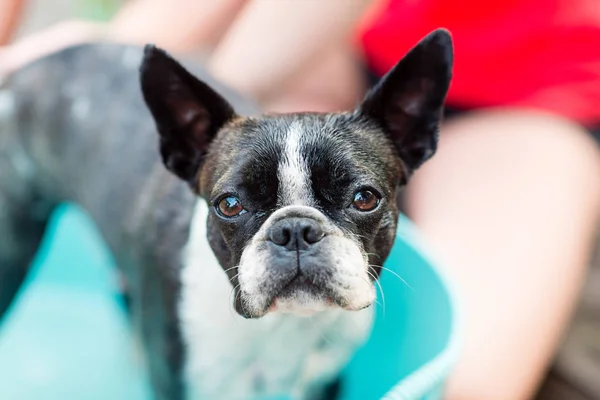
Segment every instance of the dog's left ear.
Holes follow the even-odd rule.
[[[234,110],[228,102],[206,84],[196,78],[165,52],[152,45],[146,45],[144,52],[144,56],[140,69],[141,86],[144,99],[156,123],[160,139],[160,152],[165,166],[177,176],[193,185],[209,146],[219,130],[229,121],[235,117]]]
[[[378,124],[395,146],[402,161],[410,174],[434,154],[437,146],[439,124],[443,113],[443,105],[451,80],[453,57],[451,36],[446,30],[438,29],[427,36],[421,41],[389,72],[381,80],[365,97],[357,111]]]

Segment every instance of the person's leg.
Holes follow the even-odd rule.
[[[449,122],[443,129],[438,154],[417,173],[407,189],[407,210],[433,248],[446,263],[457,284],[467,317],[464,353],[450,381],[447,393],[450,400],[518,400],[531,398],[544,374],[574,307],[594,243],[593,238],[599,222],[600,202],[600,158],[597,145],[583,129],[555,117],[531,112],[504,112],[475,113]]]
[[[270,112],[331,112],[349,110],[355,107],[366,91],[366,75],[360,62],[350,46],[340,46],[326,52],[314,62],[307,65],[295,79],[291,81],[263,104],[266,110]]]
[[[249,1],[242,11],[231,25],[217,47],[212,54],[207,65],[214,77],[246,96],[261,101],[273,98],[274,93],[279,93],[282,87],[293,81],[312,64],[347,41],[369,5],[370,0],[339,0],[317,1],[280,0],[271,2],[265,1]]]
[[[111,33],[114,39],[122,42],[143,44],[152,43],[165,48],[170,52],[183,53],[199,51],[207,53],[213,50],[249,0],[191,0],[179,1],[177,5],[167,0],[130,0],[123,6],[112,20],[110,25]]]

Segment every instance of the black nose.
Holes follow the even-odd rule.
[[[306,250],[310,245],[320,241],[324,237],[324,233],[317,221],[310,218],[286,218],[273,225],[268,232],[269,238],[272,242],[289,250]]]

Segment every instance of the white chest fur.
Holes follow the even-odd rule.
[[[232,306],[232,286],[213,254],[206,239],[206,221],[208,208],[202,199],[197,205],[191,227],[191,232],[185,255],[185,261],[182,279],[182,295],[179,309],[182,333],[186,350],[185,381],[189,400],[221,400],[256,399],[288,393],[292,399],[306,399],[335,377],[370,331],[372,322],[372,308],[356,312],[333,310],[306,317],[288,314],[270,314],[260,319],[246,320],[235,313]]]

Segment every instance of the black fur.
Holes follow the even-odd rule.
[[[430,34],[409,52],[367,95],[360,108],[360,112],[378,123],[396,147],[400,157],[410,174],[434,154],[437,147],[439,125],[443,111],[443,106],[450,82],[452,73],[453,55],[451,38],[448,32],[440,29]]]

